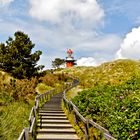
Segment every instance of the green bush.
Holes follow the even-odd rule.
[[[40,95],[40,93],[44,93],[54,88],[52,88],[52,87],[47,85],[43,83],[39,83],[36,88],[36,90]]]
[[[98,85],[91,89],[80,92],[73,100],[73,101],[79,109],[79,110],[84,116],[89,118],[98,123],[107,129],[108,129],[111,134],[118,139],[124,140],[129,139],[133,140],[136,139],[140,139],[140,87],[140,79],[135,77],[122,84],[117,86],[105,85]]]

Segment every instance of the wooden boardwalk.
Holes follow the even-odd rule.
[[[62,93],[60,93],[53,96],[50,101],[49,101],[45,104],[39,110],[39,117],[37,125],[37,134],[36,139],[39,140],[80,140],[77,135],[75,131],[67,118],[63,110],[62,109],[61,102],[62,104]]]
[[[29,127],[23,129],[18,139],[19,140],[28,140],[32,139],[41,140],[80,140],[72,126],[66,116],[62,108],[61,104],[63,98],[64,106],[71,112],[73,112],[76,125],[78,125],[83,132],[84,132],[84,136],[85,140],[95,139],[89,135],[89,128],[95,128],[99,130],[103,135],[105,139],[110,140],[116,140],[115,138],[110,135],[109,131],[98,124],[92,120],[83,117],[78,110],[78,108],[70,101],[66,98],[66,95],[67,91],[76,86],[79,82],[78,80],[73,80],[73,83],[70,84],[68,88],[63,91],[63,93],[55,94],[56,93],[55,89],[47,92],[43,94],[37,95],[35,99],[35,104],[32,108],[29,117]],[[79,122],[83,122],[84,126],[80,127]],[[47,102],[47,103],[44,102],[48,101]]]

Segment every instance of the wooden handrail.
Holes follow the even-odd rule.
[[[104,132],[104,137],[108,140],[117,140],[109,134],[105,133]]]
[[[33,134],[33,129],[35,125],[36,118],[34,117],[31,125],[29,131],[30,134]]]
[[[113,136],[112,137],[110,133],[109,135],[109,131],[101,126],[95,122],[91,120],[85,118],[79,113],[78,108],[71,102],[73,101],[69,101],[66,97],[66,92],[72,88],[78,85],[79,83],[78,79],[77,81],[76,79],[71,86],[72,87],[67,88],[63,93],[63,100],[66,105],[67,103],[68,108],[70,106],[72,106],[72,111],[73,109],[75,116],[76,114],[75,118],[78,118],[76,117],[80,118],[83,123],[84,123],[85,127],[85,136],[86,140],[90,139],[89,138],[88,134],[88,130],[89,124],[96,128],[102,133],[103,133],[105,138],[108,140],[116,140]],[[67,109],[70,110],[70,108]]]
[[[35,107],[32,107],[29,117],[28,121],[30,121],[28,122],[32,121],[33,116],[32,116],[34,108]]]
[[[24,137],[25,139],[25,129],[23,129],[18,139],[19,140],[20,140],[24,139],[25,140]]]
[[[109,131],[95,122],[91,120],[89,120],[89,123],[97,128],[102,132],[107,133],[105,134],[109,134]]]
[[[36,125],[37,120],[37,116],[36,114],[40,105],[41,105],[42,100],[43,102],[46,101],[46,95],[47,97],[47,101],[50,95],[51,98],[54,94],[55,90],[54,88],[53,90],[51,90],[43,94],[37,95],[35,98],[35,104],[32,108],[30,112],[28,122],[29,120],[29,128],[23,129],[18,139],[19,140],[27,140],[30,138],[28,137],[33,137],[34,129]]]
[[[19,140],[28,140],[30,138],[28,136],[29,130],[30,129],[26,128],[24,129],[23,129],[18,139]]]

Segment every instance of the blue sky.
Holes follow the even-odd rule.
[[[39,64],[42,64],[46,66],[46,68],[51,68],[51,61],[58,57],[62,58],[66,58],[66,49],[71,48],[74,52],[74,56],[77,60],[78,65],[87,65],[85,66],[94,65],[98,65],[104,62],[109,61],[116,59],[122,58],[139,59],[140,49],[140,38],[139,40],[140,32],[140,14],[140,4],[139,0],[128,0],[124,1],[120,0],[50,0],[0,0],[0,42],[4,42],[18,30],[22,31],[29,35],[31,39],[36,45],[35,50],[41,50],[43,53],[40,60]]]
[[[99,1],[103,7],[106,14],[105,23],[106,23],[105,27],[103,31],[108,32],[106,33],[112,32],[116,33],[120,35],[123,35],[128,32],[134,27],[140,26],[139,25],[140,21],[137,20],[140,18],[139,12],[140,12],[139,6],[140,8],[140,1],[138,0],[128,0],[124,1],[120,0],[111,0],[113,1],[105,0],[99,0]]]

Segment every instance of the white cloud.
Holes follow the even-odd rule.
[[[113,34],[108,35],[106,34],[98,34],[94,31],[88,31],[82,30],[78,32],[76,30],[69,27],[60,27],[55,29],[50,28],[46,28],[46,26],[36,23],[34,23],[31,27],[30,25],[32,24],[21,20],[22,21],[17,21],[14,23],[4,22],[0,22],[0,27],[1,25],[0,32],[2,33],[1,40],[3,36],[4,37],[3,41],[7,40],[8,36],[12,36],[15,31],[19,30],[23,31],[29,35],[31,39],[36,45],[35,49],[33,50],[40,50],[44,53],[43,54],[39,63],[40,64],[42,64],[46,66],[46,68],[51,68],[51,61],[55,59],[56,57],[61,58],[65,58],[67,54],[66,53],[67,48],[72,48],[70,49],[74,50],[74,55],[75,59],[82,57],[82,56],[87,58],[89,59],[83,59],[82,60],[85,65],[89,65],[88,63],[92,64],[93,65],[99,64],[105,61],[108,61],[114,59],[114,56],[119,48],[121,42],[119,37]],[[89,56],[90,56],[94,57],[93,58],[92,60]],[[89,61],[86,63],[86,60]],[[6,28],[9,27],[11,28]]]
[[[40,20],[43,20],[43,22],[37,22],[33,19],[27,20],[19,18],[11,20],[9,20],[13,22],[5,21],[3,18],[3,21],[0,21],[0,32],[2,33],[1,40],[4,35],[7,40],[10,32],[13,35],[14,32],[18,30],[22,30],[30,36],[32,41],[36,44],[35,50],[41,50],[43,53],[39,62],[39,64],[44,64],[47,68],[51,68],[51,61],[57,57],[61,58],[65,58],[67,54],[66,53],[67,48],[71,48],[75,52],[74,55],[75,59],[79,58],[85,56],[79,60],[78,60],[78,64],[83,65],[89,66],[93,65],[94,66],[103,62],[108,61],[114,59],[114,56],[119,48],[121,40],[118,36],[113,34],[109,34],[97,33],[95,28],[97,24],[101,22],[104,15],[104,11],[99,5],[96,0],[37,0],[30,0],[31,5],[30,10],[30,14],[34,17]],[[45,21],[50,21],[53,23],[60,23],[58,24],[49,24]],[[81,20],[87,28],[81,27]]]
[[[96,61],[93,57],[83,57],[77,60],[77,66],[97,66],[98,65]]]
[[[122,43],[121,46],[116,55],[118,55],[115,57],[119,58],[123,58],[136,59],[140,59],[140,27],[136,28],[133,28],[131,32],[127,34]]]
[[[0,0],[0,6],[4,6],[8,4],[9,4],[15,0]]]
[[[82,49],[83,50],[93,52],[98,52],[102,53],[101,52],[109,54],[111,54],[117,51],[119,48],[121,40],[120,37],[116,36],[118,35],[112,34],[107,34],[103,35],[99,35],[95,37],[96,36],[89,36],[89,38],[88,39],[83,41],[79,46],[80,47],[81,45]]]
[[[45,27],[37,24],[34,24],[29,30],[29,27],[27,27],[31,25],[26,26],[24,30],[31,36],[31,38],[36,45],[36,49],[42,50],[44,54],[43,58],[42,56],[40,62],[50,68],[51,66],[51,61],[57,57],[64,58],[65,58],[67,54],[66,53],[67,48],[71,48],[74,52],[74,57],[76,58],[83,57],[81,56],[87,57],[92,56],[95,60],[93,64],[92,62],[93,65],[98,64],[103,63],[101,62],[108,61],[114,59],[114,56],[119,48],[121,40],[119,37],[113,34],[108,35],[104,34],[99,35],[95,32],[90,32],[82,31],[82,30],[78,32],[77,31],[67,27],[65,28],[60,28],[60,27],[54,30]],[[89,62],[91,63],[91,58]]]
[[[97,2],[96,0],[30,0],[31,7],[30,10],[30,14],[31,16],[40,20],[44,20],[49,21],[54,23],[58,23],[62,22],[65,23],[65,21],[74,22],[82,22],[80,21],[86,22],[84,21],[95,23],[95,24],[101,21],[104,16],[104,12],[103,10]]]

